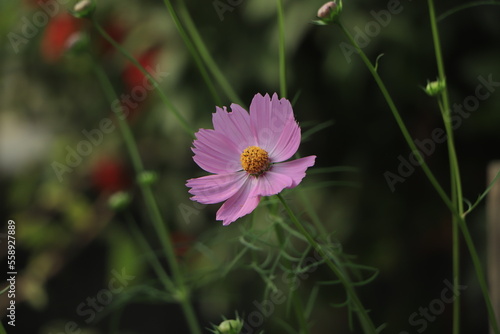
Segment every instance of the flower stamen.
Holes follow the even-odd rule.
[[[252,175],[256,175],[256,176],[260,175],[269,169],[270,162],[269,160],[268,153],[263,149],[259,147],[255,146],[250,146],[245,149],[241,155],[240,159],[243,169],[247,172]]]

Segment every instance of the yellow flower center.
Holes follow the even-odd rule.
[[[269,160],[268,153],[263,149],[259,147],[255,146],[249,146],[242,153],[240,158],[243,169],[250,174],[255,175],[259,175],[266,171],[269,167]]]

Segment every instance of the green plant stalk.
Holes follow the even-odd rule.
[[[453,213],[452,220],[452,260],[453,282],[454,289],[456,292],[460,282],[460,245],[458,221],[463,214],[463,197],[459,167],[458,160],[455,148],[454,135],[451,123],[451,114],[443,60],[442,58],[440,42],[433,0],[428,0],[429,12],[432,33],[438,72],[438,81],[445,83],[445,87],[440,95],[441,101],[439,103],[447,137],[447,143],[449,160],[451,191],[451,199],[459,216]],[[453,334],[460,334],[460,295],[457,295],[453,302]]]
[[[0,334],[7,334],[7,333],[1,321],[0,322]]]
[[[163,92],[160,88],[159,84],[156,80],[137,60],[118,43],[114,40],[109,35],[94,18],[92,21],[97,31],[115,48],[128,60],[136,67],[140,70],[143,75],[152,83],[155,89],[158,93],[161,99],[168,109],[172,112],[179,122],[184,130],[190,137],[194,138],[194,129],[192,129],[186,119],[182,115],[175,107],[169,99]]]
[[[437,22],[439,22],[452,15],[460,11],[470,8],[478,6],[487,5],[500,5],[500,1],[473,1],[475,2],[470,2],[463,5],[460,5],[449,10],[437,17]]]
[[[440,197],[453,214],[459,218],[458,222],[472,258],[478,280],[483,293],[483,298],[485,299],[489,317],[496,334],[500,334],[489,295],[485,276],[478,255],[463,217],[459,215],[454,205],[438,182],[417,150],[415,145],[411,138],[407,129],[400,116],[398,111],[383,82],[373,66],[365,54],[342,24],[337,22],[344,33],[351,43],[355,48],[377,83],[402,133],[409,146],[422,162],[421,167]]]
[[[500,334],[500,330],[498,324],[493,306],[489,295],[488,284],[485,277],[482,267],[480,259],[476,250],[467,226],[465,221],[461,216],[458,222],[467,245],[473,262],[476,273],[483,295],[486,305],[489,319],[491,327],[495,334]]]
[[[338,278],[344,287],[352,305],[357,315],[364,332],[365,333],[376,333],[376,328],[368,314],[367,310],[363,306],[355,291],[353,284],[345,274],[342,269],[337,266],[327,255],[321,246],[316,242],[312,236],[304,227],[297,218],[281,194],[277,194],[278,199],[279,199],[293,223],[301,233],[307,240],[310,245],[324,258],[326,263],[332,271]]]
[[[181,37],[186,45],[194,60],[196,65],[198,68],[202,77],[210,92],[215,101],[216,105],[221,105],[222,101],[219,96],[215,87],[205,67],[201,58],[192,42],[181,23],[170,1],[166,0],[164,2],[168,10]]]
[[[279,67],[280,89],[280,94],[282,98],[287,96],[286,71],[286,60],[285,37],[284,14],[283,0],[277,0],[277,10],[279,33]]]
[[[180,14],[184,21],[185,26],[193,42],[201,57],[216,80],[223,90],[226,95],[231,101],[240,105],[240,106],[244,106],[244,105],[230,83],[227,80],[208,50],[195,25],[185,5],[184,1],[180,1]],[[164,0],[165,4],[170,4],[169,8],[171,12],[171,14],[175,12],[169,0]]]
[[[402,133],[404,138],[412,151],[420,162],[423,170],[429,180],[441,198],[450,209],[451,210],[455,210],[452,202],[435,177],[420,153],[420,152],[413,141],[411,136],[396,107],[382,80],[378,74],[375,68],[366,55],[340,21],[337,21],[337,23],[350,42],[355,48],[370,72],[374,78],[386,101]]]
[[[175,291],[175,286],[169,277],[167,273],[160,262],[156,256],[154,256],[154,251],[148,243],[146,238],[137,226],[130,214],[127,218],[128,218],[129,224],[133,234],[137,238],[139,245],[144,251],[147,255],[147,258],[151,266],[164,286],[166,291]]]
[[[188,290],[184,282],[182,274],[176,257],[169,230],[163,220],[157,203],[150,186],[143,183],[139,184],[151,220],[160,240],[170,267],[175,282],[177,286],[177,299],[181,305],[192,334],[201,334],[201,330],[196,319],[194,310],[190,302]],[[116,113],[119,127],[132,162],[136,175],[139,175],[145,171],[131,130],[128,124],[124,118],[121,109]],[[97,77],[110,104],[118,98],[111,83],[100,65],[96,63],[93,67]]]

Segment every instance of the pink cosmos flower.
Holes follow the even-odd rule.
[[[314,165],[316,156],[310,156],[286,162],[298,149],[301,139],[301,131],[294,117],[291,103],[284,98],[278,99],[276,92],[271,99],[268,94],[264,96],[257,94],[252,100],[249,113],[236,103],[231,105],[231,112],[218,107],[213,115],[214,129],[199,129],[193,144],[194,160],[201,168],[215,175],[210,175],[188,180],[186,185],[191,188],[189,192],[193,195],[192,200],[205,204],[225,202],[217,212],[216,219],[223,221],[223,225],[228,225],[239,218],[252,212],[259,203],[261,196],[269,196],[280,193],[283,189],[296,187],[305,176],[306,169]]]

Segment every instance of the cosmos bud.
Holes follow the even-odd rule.
[[[138,183],[144,185],[149,185],[147,186],[154,184],[158,179],[157,173],[149,171],[145,171],[141,173],[140,173],[137,178]]]
[[[131,201],[131,197],[129,193],[120,191],[115,193],[109,198],[108,203],[111,208],[117,211],[119,211],[127,207]]]
[[[342,2],[343,1],[339,0],[339,2],[335,1],[331,1],[324,4],[318,11],[317,16],[320,19],[312,22],[319,25],[327,25],[332,24],[336,22],[342,10]]]
[[[243,323],[241,319],[237,318],[236,320],[233,319],[229,320],[225,320],[217,327],[218,333],[223,334],[239,334],[243,326]]]
[[[435,96],[439,94],[445,89],[446,85],[445,81],[444,80],[442,81],[438,79],[438,80],[430,82],[428,80],[428,82],[424,90],[429,96]]]

